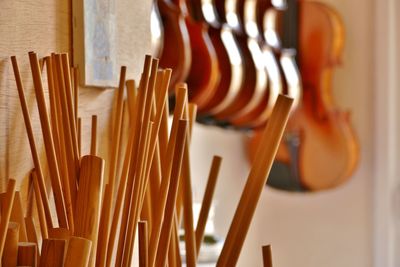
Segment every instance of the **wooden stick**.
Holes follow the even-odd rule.
[[[92,115],[91,132],[91,140],[90,155],[95,156],[97,155],[97,115]]]
[[[15,267],[17,264],[18,250],[19,228],[19,224],[15,222],[9,222],[7,232],[2,258],[2,266],[5,267]]]
[[[111,193],[111,189],[110,184],[106,184],[104,194],[100,220],[98,236],[97,248],[96,265],[97,267],[101,267],[106,266],[106,261],[108,241],[109,231],[109,225],[111,209],[112,204]]]
[[[36,203],[39,221],[40,225],[41,233],[43,239],[47,239],[48,237],[48,228],[45,216],[45,213],[43,205],[43,201],[41,197],[40,191],[38,178],[35,169],[33,169],[31,173],[34,188]]]
[[[171,129],[170,139],[168,143],[167,152],[165,156],[164,164],[162,164],[162,178],[159,192],[158,197],[155,215],[154,220],[153,228],[150,239],[150,246],[151,248],[156,248],[160,238],[163,216],[164,218],[165,207],[167,199],[168,189],[170,185],[171,170],[172,170],[174,150],[177,136],[179,121],[182,116],[186,99],[187,90],[182,90],[178,92],[176,98],[176,105],[174,113],[174,117]],[[155,263],[156,251],[155,249],[150,250],[149,258],[150,266],[154,266]]]
[[[68,229],[64,228],[50,228],[49,230],[48,228],[49,239],[60,239],[69,240],[71,233]]]
[[[44,212],[46,217],[46,221],[50,228],[52,225],[52,219],[50,210],[50,206],[48,201],[47,194],[44,177],[35,142],[33,132],[33,130],[27,105],[19,69],[16,57],[12,55],[11,59],[13,67],[16,82],[20,101],[27,133],[30,146],[31,149],[31,153],[36,171],[40,193],[43,202]]]
[[[17,262],[18,266],[27,266],[36,267],[38,259],[37,258],[37,251],[38,249],[36,244],[35,243],[27,242],[22,242],[18,243],[18,258]]]
[[[73,151],[75,160],[77,174],[79,171],[79,159],[80,159],[78,151],[78,144],[76,132],[76,119],[75,121],[76,116],[74,113],[74,108],[72,92],[73,89],[71,85],[71,79],[69,63],[68,54],[63,52],[61,55],[62,73],[64,74],[65,92],[67,103],[68,116],[71,136],[72,142]]]
[[[13,179],[9,179],[7,186],[7,188],[3,207],[0,222],[0,257],[2,257],[4,248],[7,231],[13,205],[15,194],[16,181]]]
[[[258,150],[256,160],[252,167],[233,219],[226,239],[224,245],[217,263],[217,267],[228,266],[235,266],[245,239],[248,230],[260,196],[262,191],[265,186],[268,176],[271,167],[279,145],[283,134],[290,111],[293,100],[280,94],[278,98],[263,134],[261,144]]]
[[[138,227],[139,247],[139,267],[148,267],[148,241],[148,230],[146,221],[139,221],[138,223]]]
[[[43,136],[50,174],[56,207],[56,209],[60,226],[68,228],[68,223],[64,198],[61,186],[61,183],[58,165],[55,154],[54,145],[53,139],[51,131],[46,107],[43,86],[39,67],[37,54],[33,53],[29,53],[29,57],[33,79],[34,86],[36,94]],[[42,196],[43,200],[45,198]]]
[[[143,122],[144,107],[146,101],[149,75],[151,66],[151,56],[146,55],[144,65],[144,70],[139,85],[138,99],[137,112],[134,113],[136,117],[134,127],[133,126],[134,133],[132,137],[134,141],[131,152],[132,154],[130,162],[129,173],[128,177],[126,195],[125,194],[123,213],[122,213],[120,229],[117,252],[116,261],[115,266],[121,266],[124,251],[125,243],[125,239],[128,223],[131,204],[132,193],[134,186],[135,172],[136,174],[138,159],[137,161],[138,154],[134,152],[139,150],[139,144]],[[147,124],[145,126],[144,128],[147,128]]]
[[[202,241],[203,241],[206,224],[214,193],[219,172],[222,160],[222,158],[218,156],[214,156],[213,158],[211,167],[205,191],[203,198],[201,207],[195,233],[196,235],[196,254],[198,255],[200,251]]]
[[[44,239],[43,242],[41,252],[41,256],[40,260],[39,267],[62,267],[63,265],[64,256],[66,244],[66,240],[60,239]]]
[[[124,91],[126,76],[126,66],[121,66],[119,85],[117,92],[117,100],[115,110],[115,118],[114,122],[112,126],[112,131],[113,133],[111,139],[111,148],[108,180],[110,187],[111,194],[113,194],[115,185],[115,180],[117,165],[118,156],[119,152],[120,136],[122,122],[123,102]]]
[[[180,175],[185,143],[187,134],[188,122],[185,120],[180,120],[178,128],[176,146],[174,150],[173,165],[171,173],[171,183],[168,192],[167,202],[165,210],[165,214],[163,222],[162,229],[159,242],[156,247],[152,247],[156,252],[155,266],[165,266],[167,257],[167,251],[171,236],[172,226],[174,219],[174,212],[179,182]]]
[[[81,164],[79,184],[79,189],[77,197],[77,203],[75,212],[76,216],[75,235],[81,237],[86,238],[92,241],[92,247],[91,258],[88,266],[94,266],[95,262],[98,230],[100,215],[100,201],[102,194],[102,188],[104,169],[104,160],[95,156],[89,155],[82,157]]]
[[[65,258],[64,267],[88,267],[91,252],[92,242],[91,240],[79,237],[72,236],[69,240]]]
[[[22,207],[22,203],[20,193],[21,192],[17,191],[16,190],[15,195],[11,214],[10,221],[18,222],[20,226],[19,231],[19,242],[26,242],[28,241],[27,234],[24,217],[24,212]],[[4,205],[4,199],[2,202],[3,202]]]
[[[272,262],[272,258],[271,245],[267,245],[262,247],[263,261],[263,266],[266,267],[271,267],[273,266]]]
[[[36,231],[36,227],[35,225],[34,218],[31,216],[27,216],[29,217],[25,217],[25,223],[26,227],[27,235],[28,242],[30,242],[38,244],[38,235]]]
[[[79,160],[77,157],[77,150],[78,150],[75,146],[73,138],[74,138],[72,131],[73,131],[73,126],[71,126],[70,101],[68,101],[68,94],[70,93],[66,87],[65,82],[62,63],[62,56],[59,54],[55,54],[54,59],[57,76],[58,84],[58,90],[62,112],[62,116],[63,116],[60,120],[62,123],[63,135],[65,146],[66,164],[68,173],[68,177],[64,177],[64,196],[67,210],[67,214],[70,225],[70,227],[73,233],[74,227],[73,209],[75,205],[77,187],[76,185],[77,177],[79,170]]]
[[[136,100],[137,102],[137,92],[135,82],[135,80],[128,80],[126,81],[127,95],[128,105],[130,126],[132,126],[133,122],[132,119],[134,118],[135,108],[136,104],[137,106]]]

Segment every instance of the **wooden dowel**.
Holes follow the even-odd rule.
[[[81,237],[86,238],[92,241],[92,245],[91,258],[89,264],[91,267],[95,265],[95,261],[100,214],[100,207],[102,192],[102,187],[104,171],[104,160],[98,157],[89,155],[82,157],[81,164],[79,184],[79,190],[77,195],[76,208],[75,212],[76,216],[75,222],[75,235]]]
[[[25,96],[19,69],[16,57],[12,56],[11,58],[17,87],[21,106],[23,114],[26,129],[30,146],[31,153],[36,171],[39,185],[40,193],[43,202],[44,212],[46,217],[46,221],[50,228],[52,226],[52,219],[50,210],[50,206],[48,201],[46,187],[42,169],[37,150],[36,145],[34,138],[33,130],[28,109]]]
[[[17,265],[20,266],[29,266],[34,267],[38,266],[37,261],[38,261],[37,256],[37,251],[38,249],[36,244],[35,243],[27,242],[22,242],[18,243],[18,256]]]
[[[160,238],[163,216],[164,218],[165,207],[167,199],[168,190],[170,183],[171,172],[173,163],[173,153],[177,137],[179,121],[183,114],[187,91],[186,90],[182,90],[177,92],[176,99],[176,103],[170,137],[170,139],[168,143],[167,152],[164,156],[164,160],[162,166],[162,178],[156,206],[155,207],[156,210],[154,219],[153,228],[150,239],[150,248],[156,248]],[[149,258],[150,266],[154,266],[156,254],[156,249],[150,250]]]
[[[153,122],[149,122],[147,128],[143,134],[144,140],[140,147],[140,151],[141,151],[138,163],[139,167],[135,179],[135,183],[131,201],[131,212],[128,220],[129,224],[127,230],[125,247],[124,252],[123,260],[122,262],[123,266],[130,266],[131,262],[133,249],[133,245],[135,238],[137,223],[139,219],[139,215],[142,208],[141,195],[142,186],[145,175],[146,160],[148,159],[150,138],[151,134],[153,130]]]
[[[210,209],[214,193],[219,172],[222,160],[222,158],[218,156],[214,156],[212,162],[211,168],[209,174],[205,191],[202,202],[195,233],[196,235],[196,250],[198,256],[201,246],[201,244],[203,241],[205,229]]]
[[[111,193],[111,188],[109,184],[106,184],[101,211],[101,215],[100,219],[98,236],[97,249],[96,263],[96,267],[101,267],[106,266],[106,261],[108,241],[109,231],[109,225],[111,209],[112,204]]]
[[[69,62],[68,55],[67,53],[61,53],[62,72],[64,75],[65,92],[67,103],[68,116],[73,150],[77,173],[79,170],[79,159],[80,159],[78,151],[78,144],[76,132],[76,117],[74,113],[74,108],[72,92],[73,89],[71,83],[71,78]]]
[[[16,190],[15,195],[11,214],[10,221],[13,221],[19,223],[20,227],[19,228],[19,242],[26,242],[28,241],[26,228],[25,224],[24,215],[20,193],[21,192],[17,191]],[[4,199],[2,202],[4,203]],[[5,196],[7,195],[2,195]]]
[[[139,251],[139,267],[148,267],[148,248],[149,250],[148,243],[148,230],[146,221],[139,221],[138,224],[138,229],[139,247],[138,245]]]
[[[253,165],[250,172],[233,219],[226,239],[224,245],[217,263],[217,267],[230,266],[235,266],[237,261],[248,230],[262,191],[265,186],[268,176],[271,167],[279,145],[283,134],[290,111],[292,105],[293,99],[280,95],[277,100],[267,124],[264,130],[260,147],[257,152],[256,160]]]
[[[263,261],[263,266],[266,267],[273,267],[272,260],[272,258],[271,245],[267,245],[262,247]]]
[[[14,201],[15,193],[16,181],[13,179],[9,179],[8,181],[6,193],[5,194],[4,203],[1,215],[0,224],[0,257],[2,257],[5,243],[8,226]]]
[[[71,233],[68,229],[64,228],[50,228],[49,230],[48,228],[49,239],[60,239],[69,240]]]
[[[60,239],[44,239],[42,245],[39,267],[63,267],[64,256],[66,245],[66,240]]]
[[[39,221],[40,225],[41,233],[43,239],[47,239],[48,237],[48,229],[47,222],[45,217],[45,213],[43,205],[43,201],[40,194],[39,183],[38,178],[36,172],[36,170],[32,170],[31,175],[32,177],[36,203]]]
[[[172,224],[174,223],[174,213],[180,175],[185,143],[187,134],[188,126],[188,122],[185,120],[180,120],[179,123],[176,141],[176,146],[174,150],[173,165],[171,173],[171,178],[165,210],[164,221],[163,219],[162,229],[160,237],[159,242],[156,247],[152,247],[156,252],[155,266],[165,266],[167,257],[167,251],[170,240],[172,228]]]
[[[125,239],[128,223],[131,206],[132,190],[133,192],[135,173],[136,173],[138,160],[137,159],[138,155],[136,152],[139,148],[139,142],[141,134],[141,129],[143,125],[143,117],[147,91],[148,86],[148,82],[151,64],[151,56],[146,55],[144,65],[144,69],[139,85],[137,112],[135,112],[135,117],[133,129],[134,134],[130,137],[134,138],[134,142],[132,148],[132,156],[130,162],[126,193],[124,201],[123,211],[121,219],[120,230],[116,257],[116,261],[115,266],[121,267],[125,244]]]
[[[132,120],[134,116],[135,109],[137,96],[137,92],[135,82],[135,80],[127,80],[126,82],[127,94],[128,107],[129,113],[129,117],[130,125],[131,127],[133,122]]]
[[[119,86],[116,95],[117,100],[115,110],[115,117],[112,130],[111,145],[110,161],[109,168],[108,181],[111,191],[112,195],[114,190],[115,184],[115,180],[119,150],[120,136],[122,121],[123,101],[124,91],[126,76],[126,67],[122,66],[120,71],[120,75]]]
[[[55,155],[54,144],[49,122],[45,101],[43,85],[42,83],[37,54],[30,52],[29,57],[33,79],[34,86],[37,100],[42,130],[46,153],[52,185],[56,205],[56,209],[60,226],[68,228],[68,223],[64,198],[61,186],[61,182],[59,170]]]
[[[36,227],[35,225],[34,218],[30,216],[26,217],[25,218],[25,223],[26,227],[27,235],[28,242],[30,242],[38,244],[38,235],[36,231]]]
[[[90,151],[90,155],[95,156],[97,155],[97,115],[92,115],[91,126],[91,142]]]
[[[91,240],[79,237],[72,236],[69,240],[65,258],[64,267],[88,267],[91,252],[92,242]]]
[[[150,233],[151,231],[151,226],[153,213],[152,208],[152,204],[153,197],[151,194],[150,187],[148,187],[145,194],[145,197],[143,205],[139,219],[143,221],[146,221],[147,228]]]
[[[63,129],[63,139],[65,143],[64,149],[65,147],[66,163],[68,176],[64,178],[63,186],[64,192],[64,197],[66,205],[66,210],[72,233],[74,229],[73,209],[75,205],[77,187],[76,185],[77,177],[79,170],[79,160],[77,156],[77,149],[74,143],[71,122],[70,102],[68,100],[68,94],[70,93],[66,87],[65,77],[63,68],[62,55],[58,54],[54,54],[54,61],[55,71],[58,82],[58,95],[59,95],[62,113],[62,117],[60,120],[63,125],[59,127]]]
[[[2,258],[2,266],[5,267],[15,267],[17,264],[18,251],[19,229],[19,224],[15,222],[9,222],[5,242]]]

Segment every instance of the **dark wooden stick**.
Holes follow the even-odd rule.
[[[35,243],[25,242],[22,242],[18,243],[18,258],[17,262],[18,266],[27,266],[36,267],[38,262],[37,255],[37,251],[38,249],[36,244]]]
[[[138,227],[139,247],[139,267],[148,267],[148,241],[148,230],[146,221],[139,221],[138,223]]]
[[[39,267],[63,267],[64,256],[66,245],[66,240],[60,239],[44,239],[43,242],[41,252],[41,256],[40,260]]]
[[[97,152],[97,115],[92,115],[91,128],[91,139],[90,154],[94,156],[96,156]]]
[[[263,266],[266,267],[273,267],[272,260],[272,258],[271,245],[267,245],[262,247],[263,261]]]

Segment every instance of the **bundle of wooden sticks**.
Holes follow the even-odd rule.
[[[108,173],[104,175],[105,161],[97,155],[97,118],[93,115],[90,155],[80,156],[80,121],[78,117],[78,86],[77,71],[70,68],[67,54],[53,54],[40,61],[36,53],[30,52],[29,57],[42,130],[47,162],[40,162],[16,57],[11,58],[34,165],[31,175],[41,232],[35,230],[33,214],[25,216],[19,195],[16,191],[14,179],[9,180],[7,190],[1,197],[0,252],[3,266],[131,266],[137,233],[139,266],[182,266],[179,250],[178,229],[182,220],[185,232],[186,266],[195,266],[204,235],[205,227],[222,159],[216,155],[213,159],[197,224],[194,228],[189,150],[193,124],[196,116],[196,106],[187,101],[187,87],[183,84],[178,86],[175,94],[176,100],[171,127],[169,127],[168,90],[172,69],[158,70],[158,60],[146,55],[141,79],[136,89],[134,80],[126,80],[126,67],[121,68],[119,87],[116,91],[116,100],[112,130],[111,151],[108,157]],[[262,142],[242,195],[219,259],[216,266],[235,266],[259,198],[265,183],[288,117],[292,100],[280,95],[265,131]],[[51,205],[42,164],[47,164],[56,213],[51,213]],[[46,67],[50,108],[46,107],[42,71]],[[124,112],[128,113],[129,127],[123,127]],[[120,140],[125,136],[122,129],[128,130],[127,140]]]

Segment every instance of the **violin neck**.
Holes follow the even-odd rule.
[[[299,14],[299,0],[287,0],[287,7],[282,16],[282,29],[281,40],[283,48],[294,48],[297,52],[299,47]],[[298,52],[295,59],[298,64]]]

